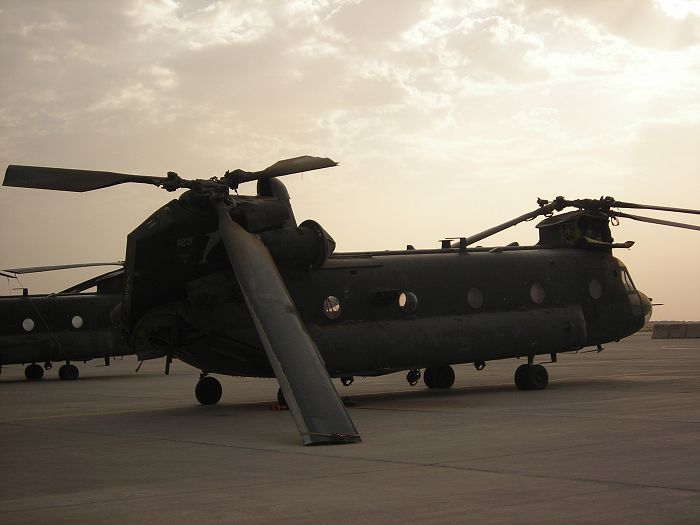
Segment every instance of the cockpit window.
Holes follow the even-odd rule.
[[[636,289],[632,280],[628,272],[625,268],[621,268],[621,275],[623,283],[628,293],[631,293],[636,291]]]

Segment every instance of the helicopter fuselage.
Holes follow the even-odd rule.
[[[607,219],[575,212],[561,220],[544,222],[540,234],[546,245],[466,248],[446,243],[441,249],[332,254],[335,243],[319,225],[308,220],[298,227],[285,221],[293,215],[284,194],[280,197],[237,197],[233,216],[251,232],[259,235],[271,254],[305,329],[313,340],[331,376],[378,375],[401,370],[565,352],[619,340],[641,329],[651,312],[650,301],[635,288],[625,267],[613,254]],[[209,373],[269,377],[274,375],[246,301],[219,239],[214,218],[207,211],[207,201],[189,191],[157,211],[128,236],[121,320],[124,338],[137,353],[165,352]]]
[[[437,253],[406,252],[334,255],[319,269],[281,271],[300,316],[322,356],[331,376],[377,375],[402,370],[572,351],[624,338],[640,329],[651,311],[648,299],[634,288],[623,263],[605,251],[575,249],[518,247],[501,249]],[[236,375],[273,376],[232,271],[222,271],[193,281],[187,287],[189,296],[176,307],[185,324],[182,341],[173,354],[204,371]]]

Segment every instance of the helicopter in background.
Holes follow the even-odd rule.
[[[651,301],[636,288],[625,265],[611,254],[614,248],[629,248],[633,242],[614,243],[609,222],[621,217],[698,230],[697,226],[622,213],[612,208],[635,208],[696,214],[700,211],[622,202],[612,198],[538,201],[538,209],[473,236],[443,240],[438,249],[335,253],[335,241],[315,220],[297,223],[280,176],[336,166],[332,159],[306,156],[280,161],[260,172],[228,171],[220,178],[187,181],[171,171],[163,178],[110,172],[10,165],[6,172],[4,186],[83,192],[129,182],[156,185],[169,191],[188,190],[153,214],[128,235],[121,298],[109,314],[118,338],[134,352],[163,352],[169,360],[177,358],[203,371],[194,392],[201,404],[216,404],[222,395],[221,384],[209,373],[278,378],[280,400],[289,406],[304,444],[350,443],[362,440],[332,383],[332,376],[349,385],[356,376],[375,376],[407,370],[407,382],[415,385],[422,375],[427,388],[450,388],[455,380],[453,364],[472,363],[479,370],[491,359],[527,358],[516,370],[514,381],[521,390],[545,389],[549,379],[545,366],[533,363],[536,355],[548,355],[554,363],[558,354],[619,340],[638,331],[651,316]],[[543,216],[538,244],[530,246],[471,247],[479,241],[521,222]],[[257,181],[257,196],[231,195],[241,183]],[[570,206],[577,210],[554,215]]]
[[[0,310],[3,314],[0,319],[0,371],[2,366],[29,363],[24,370],[27,381],[40,380],[53,366],[53,362],[65,362],[59,367],[58,375],[61,380],[77,380],[80,374],[76,362],[86,362],[93,359],[104,359],[105,366],[109,366],[112,358],[135,354],[117,335],[112,325],[111,312],[120,303],[123,286],[123,262],[87,263],[8,269],[0,271],[0,276],[19,281],[19,275],[75,268],[106,266],[117,266],[121,267],[77,284],[57,293],[43,294],[30,294],[27,288],[21,287],[22,295],[0,296]],[[140,361],[164,357],[163,353],[152,352],[136,355]]]

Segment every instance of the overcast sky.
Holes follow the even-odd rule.
[[[471,234],[536,208],[536,199],[564,195],[571,198],[613,196],[621,200],[700,209],[700,0],[631,0],[419,1],[415,0],[261,1],[3,1],[0,5],[0,166],[23,164],[98,169],[158,176],[171,169],[188,178],[219,176],[228,168],[261,169],[280,159],[307,154],[332,157],[340,167],[286,178],[298,219],[314,218],[330,232],[341,250],[436,247],[439,238]],[[150,187],[133,185],[80,194],[9,188],[0,188],[0,268],[124,258],[124,236],[172,195]],[[665,306],[655,309],[654,319],[700,320],[700,233],[626,221],[612,231],[616,241],[636,240],[635,248],[615,252],[628,266],[638,287]],[[88,274],[68,271],[22,279],[34,292],[53,291]],[[495,237],[491,243],[535,243],[537,236],[532,222]],[[669,219],[699,223],[692,215]]]

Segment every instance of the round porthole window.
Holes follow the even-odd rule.
[[[82,327],[83,325],[83,320],[81,316],[75,316],[72,318],[71,323],[74,328],[78,329]]]
[[[532,301],[536,304],[540,304],[544,302],[545,298],[545,290],[541,283],[536,282],[531,285],[530,293]]]
[[[339,299],[335,296],[328,296],[323,303],[323,312],[325,316],[329,319],[337,319],[341,314],[341,307]]]
[[[415,311],[418,305],[418,300],[416,295],[412,292],[401,292],[398,299],[398,304],[401,310],[405,312],[411,312]]]
[[[592,279],[589,284],[589,292],[590,296],[594,299],[599,299],[602,294],[602,286],[599,280],[596,279]]]
[[[29,332],[33,330],[35,326],[34,322],[31,318],[27,318],[23,320],[22,325],[23,329],[27,332]]]
[[[483,303],[483,294],[481,290],[476,287],[472,287],[468,292],[467,296],[467,300],[470,307],[474,309],[478,309],[482,307]]]

